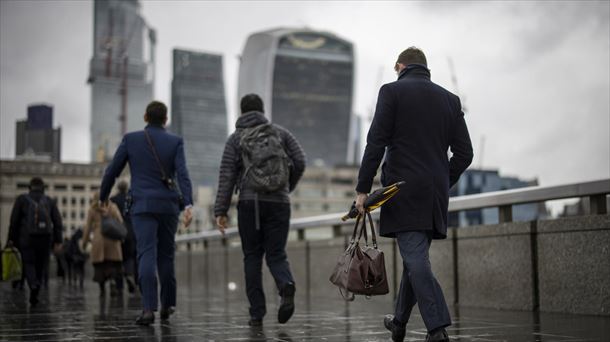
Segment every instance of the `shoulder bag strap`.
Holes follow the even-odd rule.
[[[162,179],[165,182],[167,180],[167,176],[165,172],[165,170],[157,153],[156,149],[150,136],[147,130],[145,129],[144,128],[144,133],[148,144],[153,154],[161,173]]]

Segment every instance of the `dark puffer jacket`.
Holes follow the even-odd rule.
[[[229,209],[232,195],[238,183],[243,171],[243,167],[240,144],[239,145],[241,129],[255,126],[269,122],[262,112],[253,111],[241,115],[236,123],[236,130],[227,140],[221,161],[218,185],[218,190],[215,203],[214,212],[215,216],[226,216]],[[239,189],[239,200],[252,200],[257,199],[261,201],[289,203],[289,193],[295,188],[305,169],[305,153],[296,139],[291,133],[281,126],[274,125],[278,130],[287,155],[291,159],[292,165],[289,184],[283,189],[279,191],[271,193],[256,193],[247,187]]]

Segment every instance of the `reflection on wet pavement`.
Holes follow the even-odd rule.
[[[177,313],[167,322],[156,321],[151,327],[138,327],[133,322],[139,311],[139,297],[126,294],[121,298],[99,298],[96,285],[88,281],[84,290],[63,284],[58,280],[51,280],[49,289],[41,292],[41,302],[37,308],[28,308],[26,292],[12,289],[8,283],[0,283],[0,341],[79,341],[83,340],[142,341],[390,341],[389,334],[382,326],[383,315],[392,311],[387,300],[358,298],[355,302],[346,303],[333,293],[329,293],[328,297],[308,300],[304,295],[297,296],[297,312],[287,325],[279,325],[274,318],[278,300],[268,292],[268,314],[265,319],[263,328],[252,328],[248,326],[247,301],[241,291],[229,291],[221,285],[217,290],[204,288],[198,284],[183,284],[179,287]],[[604,317],[488,310],[465,308],[452,308],[454,325],[447,330],[453,341],[610,341],[610,317]],[[426,332],[421,317],[415,313],[409,326],[406,341],[424,341]]]

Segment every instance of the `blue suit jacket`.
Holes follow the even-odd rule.
[[[177,193],[167,188],[161,180],[161,172],[150,147],[147,142],[144,131],[137,131],[126,134],[116,151],[113,159],[106,169],[102,182],[100,192],[100,199],[103,201],[107,200],[116,179],[120,174],[127,163],[129,163],[131,178],[131,188],[133,203],[130,212],[134,214],[143,213],[152,213],[175,214],[180,212]],[[161,126],[149,125],[145,128],[149,133],[167,175],[171,177],[175,176],[183,196],[185,205],[192,205],[192,188],[185,162],[183,139],[167,132]]]

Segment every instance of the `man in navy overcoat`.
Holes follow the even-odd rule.
[[[183,138],[167,133],[164,127],[167,121],[167,108],[162,102],[154,101],[147,106],[144,118],[148,124],[144,130],[129,133],[124,136],[111,162],[105,171],[100,190],[100,202],[106,204],[115,181],[128,162],[130,167],[132,204],[129,210],[136,239],[139,281],[142,297],[143,311],[136,323],[142,325],[148,325],[154,322],[154,313],[158,306],[157,283],[157,272],[161,288],[161,319],[167,319],[174,310],[176,302],[176,283],[174,266],[175,240],[179,214],[184,209],[184,223],[187,227],[192,219],[192,189],[185,161]],[[177,186],[169,184],[168,178],[178,182]]]
[[[358,177],[356,205],[362,213],[364,201],[371,190],[373,179],[383,158],[381,182],[384,186],[400,181],[406,182],[399,193],[381,208],[380,225],[380,235],[396,238],[403,261],[403,273],[394,315],[387,315],[383,323],[392,333],[393,341],[403,341],[412,308],[417,303],[428,332],[427,341],[450,341],[444,328],[452,323],[441,289],[431,270],[428,252],[432,239],[446,239],[449,190],[458,180],[463,171],[470,165],[473,155],[470,138],[459,98],[430,80],[430,73],[425,55],[420,49],[411,47],[401,53],[395,65],[399,80],[382,86],[379,92],[375,115],[368,134],[367,142]],[[448,157],[449,148],[453,156]]]

